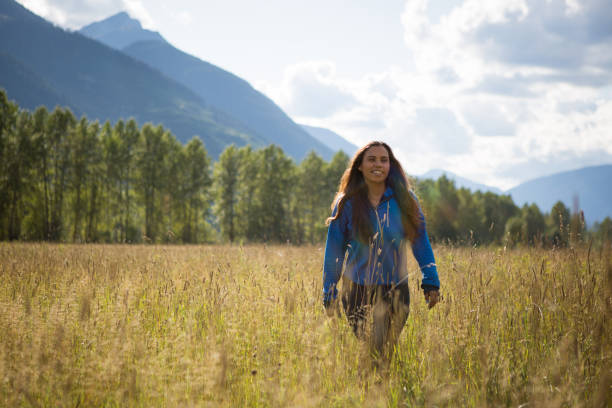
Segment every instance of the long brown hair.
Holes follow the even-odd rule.
[[[400,164],[393,154],[392,150],[386,143],[379,141],[372,141],[359,149],[352,159],[350,164],[343,174],[340,182],[338,191],[332,203],[332,211],[337,202],[338,207],[335,216],[327,218],[327,225],[340,216],[348,199],[352,199],[352,221],[358,237],[363,242],[368,242],[373,234],[373,230],[368,218],[368,202],[367,187],[362,173],[359,169],[362,163],[366,151],[372,147],[383,146],[388,152],[390,164],[390,169],[385,184],[392,189],[399,205],[405,237],[412,241],[417,237],[421,221],[419,216],[418,205],[413,195],[409,193],[410,184]]]

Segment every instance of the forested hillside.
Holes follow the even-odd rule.
[[[332,149],[312,136],[298,125],[269,98],[251,86],[247,81],[215,65],[183,52],[167,42],[157,33],[142,29],[138,20],[132,19],[125,13],[120,13],[102,21],[94,23],[82,28],[80,32],[92,38],[111,46],[159,71],[173,80],[185,86],[199,96],[207,105],[225,113],[241,122],[248,133],[256,135],[268,144],[275,144],[283,148],[284,152],[296,160],[300,160],[306,156],[311,149],[328,161],[337,149]]]
[[[570,207],[577,207],[583,210],[587,225],[603,220],[607,217],[612,216],[612,188],[607,187],[611,184],[612,176],[612,165],[604,165],[587,167],[575,170],[563,172],[552,175],[531,180],[521,184],[507,191],[517,203],[535,203],[542,208],[551,207],[555,202],[560,200]]]
[[[313,151],[298,165],[274,144],[258,150],[249,147],[228,146],[214,164],[200,138],[194,138],[184,146],[165,127],[148,124],[140,125],[134,120],[101,123],[76,118],[70,110],[58,108],[51,112],[42,106],[32,113],[10,102],[3,90],[0,94],[0,240],[45,240],[59,242],[261,242],[322,243],[325,239],[325,223],[340,178],[349,161],[349,157],[340,151],[328,163]],[[580,214],[573,214],[559,201],[545,214],[535,205],[517,207],[509,196],[459,189],[445,176],[435,181],[427,179],[416,183],[415,189],[427,218],[430,237],[435,242],[471,245],[504,244],[554,245],[563,246],[588,238]],[[598,240],[612,238],[612,221],[608,217],[589,232]]]
[[[92,119],[116,121],[133,117],[140,123],[163,123],[164,127],[171,130],[182,143],[197,135],[203,140],[211,154],[215,157],[229,144],[263,146],[269,143],[249,130],[243,123],[223,112],[208,107],[200,97],[182,85],[171,80],[154,69],[98,42],[77,33],[65,31],[40,18],[12,0],[0,0],[0,55],[1,67],[0,86],[23,107],[32,110],[41,105],[45,105],[51,110],[57,105],[69,107],[78,117],[83,114]]]

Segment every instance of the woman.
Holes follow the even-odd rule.
[[[390,356],[408,316],[409,306],[409,293],[406,263],[406,243],[410,243],[422,273],[422,287],[426,301],[430,309],[438,302],[440,286],[433,253],[426,231],[424,217],[415,196],[410,190],[404,171],[387,144],[376,141],[367,144],[357,152],[342,177],[337,195],[332,206],[332,216],[326,221],[329,225],[325,253],[323,277],[324,305],[329,313],[338,293],[337,284],[344,268],[342,303],[349,322],[358,338],[364,335],[364,324],[369,310],[372,310],[372,346],[377,354]]]

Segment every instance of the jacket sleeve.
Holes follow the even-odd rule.
[[[341,275],[344,260],[348,242],[347,221],[348,203],[346,203],[340,216],[331,222],[328,228],[324,259],[323,274],[323,299],[325,306],[337,297],[338,291],[336,287]],[[332,212],[332,216],[335,216],[338,210],[337,205]]]
[[[420,225],[417,237],[412,244],[412,249],[414,256],[417,261],[422,274],[421,288],[426,289],[426,287],[434,287],[439,289],[440,285],[436,265],[435,259],[428,236],[426,229],[426,224],[424,215],[417,200],[418,209],[419,213]],[[411,192],[413,196],[416,201],[416,196]]]

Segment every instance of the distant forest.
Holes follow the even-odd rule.
[[[203,143],[196,137],[183,146],[167,129],[147,123],[141,127],[133,120],[100,124],[84,118],[77,119],[69,109],[56,108],[51,112],[41,106],[32,113],[9,101],[5,92],[0,89],[0,240],[67,242],[140,243],[286,242],[296,244],[322,244],[326,236],[326,219],[341,176],[351,158],[340,151],[327,163],[313,151],[298,165],[274,144],[259,150],[231,145],[222,152],[217,162],[213,163]],[[562,202],[558,202],[545,214],[536,205],[517,207],[510,196],[456,188],[453,181],[441,176],[438,180],[414,180],[413,185],[426,217],[428,233],[433,242],[460,245],[522,245],[565,246],[593,239],[598,244],[612,240],[612,221],[609,217],[586,231],[581,214],[572,214]]]

